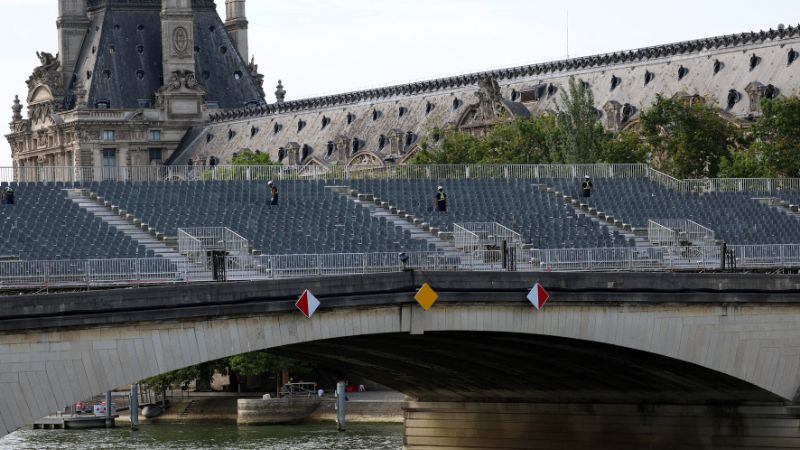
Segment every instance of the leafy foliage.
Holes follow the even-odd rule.
[[[581,80],[570,77],[567,90],[561,92],[560,101],[557,105],[558,109],[558,127],[562,134],[562,140],[564,148],[564,162],[573,164],[588,163],[595,161],[598,147],[605,133],[599,121],[598,113],[595,107],[593,94],[589,86]]]
[[[765,99],[762,103],[763,117],[753,126],[753,157],[757,159],[763,167],[760,172],[770,176],[787,177],[795,177],[800,176],[800,158],[798,152],[800,148],[800,99],[795,97],[780,99]]]
[[[236,166],[255,166],[276,165],[280,165],[280,163],[272,160],[268,153],[254,152],[246,148],[245,150],[236,155],[232,160],[231,165]]]
[[[599,145],[599,151],[596,157],[596,162],[603,163],[641,163],[647,160],[647,149],[638,133],[627,131],[623,131],[616,134],[608,133],[605,138]]]
[[[245,354],[239,355],[184,368],[142,380],[141,383],[158,392],[162,392],[172,388],[185,388],[191,383],[196,381],[209,386],[214,373],[228,374],[230,372],[245,376],[254,376],[266,373],[276,373],[284,371],[289,371],[300,374],[310,373],[311,367],[299,361],[293,359],[270,354],[266,352],[252,352]]]
[[[642,113],[640,119],[641,127],[640,132],[651,155],[651,163],[659,169],[679,178],[712,177],[718,175],[722,159],[729,155],[737,140],[737,130],[732,124],[720,116],[716,108],[706,105],[701,102],[692,102],[680,99],[669,99],[659,96],[653,106]]]
[[[235,356],[228,359],[230,369],[237,374],[247,376],[253,376],[265,373],[272,373],[285,371],[300,372],[304,373],[309,369],[304,365],[296,360],[275,355],[265,352],[253,352]]]
[[[443,141],[437,148],[429,150],[430,146],[428,142],[422,143],[423,150],[418,153],[411,163],[418,164],[473,164],[483,162],[486,155],[479,144],[480,140],[467,133],[459,132],[448,132],[444,137]]]

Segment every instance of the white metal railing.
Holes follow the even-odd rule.
[[[583,164],[565,165],[554,164],[550,165],[403,165],[391,167],[365,168],[334,166],[329,167],[311,166],[134,166],[108,168],[99,166],[83,167],[0,167],[0,182],[82,183],[110,181],[126,182],[181,181],[243,181],[304,179],[325,180],[372,179],[513,179],[578,178],[588,175],[595,178],[648,178],[677,192],[757,192],[761,193],[800,192],[800,178],[754,179],[698,179],[680,180],[652,168],[645,164]]]
[[[507,253],[497,250],[477,250],[468,254],[454,254],[439,252],[352,254],[266,255],[234,255],[225,258],[226,279],[230,281],[246,281],[390,273],[405,270],[438,271],[501,271],[510,270],[535,272],[548,271],[660,271],[683,270],[719,270],[722,263],[722,246],[681,246],[677,247],[558,249],[515,249]],[[152,284],[167,284],[212,281],[212,276],[207,268],[161,258],[143,259],[32,261],[0,261],[0,290],[66,288],[131,287]],[[800,269],[800,244],[774,245],[727,246],[730,257],[737,269]]]
[[[453,224],[453,238],[454,246],[458,249],[465,252],[471,252],[478,249],[480,242],[480,240],[477,234],[467,229],[459,224]]]
[[[220,251],[225,252],[230,255],[246,255],[249,250],[249,241],[234,231],[224,227],[197,227],[193,228],[178,228],[178,236],[179,252],[184,253],[181,246],[182,242],[186,246],[182,248],[191,252],[196,251],[199,244],[201,252],[214,251]]]
[[[715,244],[715,232],[709,228],[691,220],[685,219],[652,219],[648,221],[648,238],[649,242],[655,245],[666,246],[694,245],[707,246]]]
[[[789,244],[791,245],[772,245],[766,246],[750,245],[728,246],[728,250],[732,253],[735,258],[738,267],[747,268],[755,268],[796,267],[800,266],[800,245]]]
[[[179,228],[177,231],[178,249],[180,254],[188,258],[193,261],[199,261],[206,258],[206,251],[201,241],[197,238],[184,230]]]
[[[145,259],[83,260],[34,261],[12,261],[0,262],[0,289],[33,288],[42,288],[68,286],[76,287],[125,286],[136,286],[144,284],[169,283],[184,281],[184,275],[177,264],[163,258],[149,258]]]
[[[601,271],[608,270],[623,271],[662,270],[666,268],[664,259],[665,253],[661,248],[590,248],[586,249],[533,249],[520,251],[520,261],[530,263],[532,271]]]
[[[646,177],[650,169],[646,164],[587,164],[583,165],[408,165],[374,168],[350,168],[342,166],[323,167],[318,166],[149,166],[103,167],[99,166],[83,167],[10,167],[0,168],[0,181],[55,183],[80,183],[109,181],[124,182],[181,181],[246,181],[308,179],[321,180],[364,179],[524,179],[582,177],[587,174],[596,178],[617,177]]]
[[[651,180],[664,186],[674,191],[681,192],[687,192],[687,184],[683,181],[661,172],[655,169],[648,167],[648,176]]]
[[[499,248],[504,241],[509,246],[520,246],[523,242],[521,234],[499,223],[493,222],[476,222],[472,223],[453,224],[454,241],[456,241],[456,247],[465,251],[473,251],[480,248],[493,247]]]
[[[648,240],[651,244],[659,246],[675,246],[679,245],[678,235],[676,231],[654,220],[648,220]]]

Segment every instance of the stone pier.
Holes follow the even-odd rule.
[[[466,449],[497,450],[525,449],[604,450],[639,449],[657,450],[700,449],[800,448],[800,420],[797,413],[781,405],[766,406],[627,404],[562,404],[411,402],[405,408],[404,450],[443,450]]]

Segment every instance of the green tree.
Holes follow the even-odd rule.
[[[231,165],[236,166],[255,166],[276,165],[280,165],[280,162],[272,161],[269,153],[253,152],[249,149],[245,149],[236,155],[232,160]]]
[[[589,86],[584,82],[571,77],[566,90],[562,90],[560,100],[557,104],[558,114],[557,124],[562,134],[562,140],[564,149],[563,162],[568,163],[589,163],[595,161],[595,154],[603,138],[605,133],[601,124],[595,107],[593,94]]]
[[[601,142],[598,154],[596,156],[596,162],[601,163],[643,163],[647,161],[647,150],[640,135],[635,132],[623,131],[618,133],[608,133],[607,138]]]
[[[556,126],[554,116],[546,115],[533,118],[521,118],[509,123],[497,125],[482,138],[478,141],[478,146],[482,148],[483,159],[480,163],[497,164],[543,164],[560,162],[562,157],[558,130]]]
[[[756,151],[752,147],[738,151],[734,151],[729,155],[722,158],[720,165],[720,172],[719,176],[725,178],[761,178],[772,177],[773,175]]]
[[[659,95],[654,106],[642,113],[640,119],[642,137],[647,144],[651,155],[651,164],[677,178],[713,177],[718,176],[722,159],[730,154],[731,149],[734,148],[739,137],[736,128],[719,114],[717,109],[699,102],[692,102],[681,99],[667,99]]]
[[[276,355],[261,351],[258,351],[230,357],[228,361],[231,371],[242,376],[255,376],[267,373],[275,373],[277,381],[277,390],[280,391],[280,373],[289,371],[300,374],[305,374],[310,373],[310,367],[297,360]]]
[[[225,167],[207,168],[202,175],[202,179],[207,180],[240,180],[244,179],[255,180],[268,180],[273,178],[279,173],[281,164],[271,160],[270,154],[258,152],[253,152],[249,149],[244,149],[233,158],[230,167]]]
[[[753,143],[751,147],[755,155],[758,155],[764,166],[762,172],[770,176],[789,177],[800,177],[800,98],[791,97],[779,99],[765,99],[762,103],[763,117],[753,126]]]
[[[449,131],[443,136],[440,144],[434,148],[427,140],[422,144],[423,149],[411,160],[412,164],[474,164],[483,162],[486,157],[486,152],[485,147],[481,146],[479,140],[473,136],[467,133],[455,131]]]

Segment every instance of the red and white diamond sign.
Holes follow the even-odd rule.
[[[308,290],[305,290],[298,300],[295,305],[306,317],[310,319],[313,316],[320,305],[320,301]]]
[[[537,283],[527,297],[528,299],[533,305],[537,310],[541,310],[550,298],[550,294],[545,290],[541,284]]]

